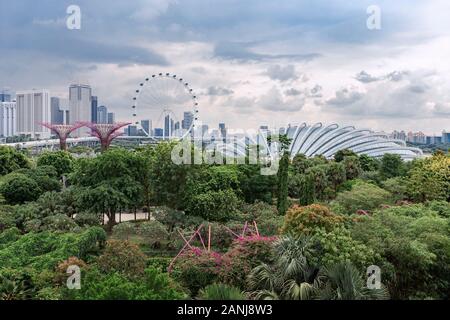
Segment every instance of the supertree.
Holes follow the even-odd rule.
[[[48,128],[54,132],[58,137],[60,141],[60,149],[65,151],[66,149],[67,151],[67,139],[70,134],[71,133],[76,130],[86,125],[84,124],[86,123],[78,122],[77,123],[70,125],[59,124],[41,123],[40,124],[45,127]]]
[[[96,137],[100,140],[101,148],[102,152],[108,149],[113,139],[121,135],[124,132],[119,132],[120,129],[130,124],[131,123],[121,122],[120,123],[110,124],[85,123],[85,127],[86,126],[91,129],[91,135]]]

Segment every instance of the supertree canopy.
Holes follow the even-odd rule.
[[[60,141],[60,149],[63,150],[67,150],[67,139],[71,132],[72,132],[84,126],[85,126],[85,124],[81,122],[70,125],[59,124],[41,123],[41,125],[48,128],[54,132],[58,137]]]
[[[85,125],[92,130],[91,135],[96,137],[100,140],[101,148],[102,152],[108,149],[113,139],[114,139],[122,134],[119,130],[124,127],[131,123],[121,122],[120,123],[110,124],[85,123]]]

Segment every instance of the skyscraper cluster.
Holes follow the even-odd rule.
[[[81,84],[72,84],[69,88],[68,98],[64,98],[53,96],[45,89],[35,89],[16,92],[14,100],[12,94],[5,92],[0,93],[0,137],[25,136],[35,139],[48,139],[51,135],[50,129],[41,125],[42,123],[61,124],[74,124],[78,122],[109,123],[115,123],[115,114],[111,112],[104,106],[98,106],[98,97],[92,95],[92,89],[89,85]],[[72,136],[88,136],[90,133],[88,128],[83,128],[75,131]]]
[[[443,131],[441,135],[427,135],[420,131],[416,132],[409,131],[407,134],[404,130],[400,131],[395,130],[388,136],[393,139],[400,140],[415,144],[450,144],[450,132]]]
[[[166,138],[174,136],[181,136],[190,129],[193,124],[194,120],[194,115],[191,111],[187,111],[183,113],[183,118],[181,122],[176,120],[173,114],[169,113],[164,115],[164,121],[161,128],[159,127],[153,128],[153,123],[151,119],[145,119],[140,121],[140,128],[136,125],[129,125],[124,131],[125,134],[129,136],[147,136],[162,137]]]

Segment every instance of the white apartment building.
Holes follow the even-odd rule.
[[[50,95],[47,90],[31,90],[29,91],[21,91],[16,93],[16,135],[29,135],[33,138],[38,139],[48,139],[50,136],[50,130],[47,128],[42,126],[41,123],[51,123],[51,110]]]
[[[69,124],[74,124],[78,122],[90,122],[92,114],[91,106],[92,96],[92,91],[90,85],[76,84],[72,84],[69,88]],[[86,128],[81,128],[72,133],[72,136],[89,136],[90,130]]]
[[[15,135],[16,131],[16,102],[14,101],[12,102],[0,102],[0,137],[10,137]]]

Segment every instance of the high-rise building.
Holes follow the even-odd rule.
[[[406,139],[406,141],[413,143],[420,144],[426,144],[426,137],[424,133],[422,132],[408,132]]]
[[[18,135],[29,135],[33,138],[40,139],[46,139],[50,137],[50,130],[47,128],[42,126],[41,123],[45,122],[47,123],[51,122],[51,115],[50,96],[48,90],[33,90],[29,91],[16,92],[16,131]]]
[[[194,114],[191,112],[184,112],[183,119],[181,125],[182,129],[187,130],[191,127],[194,119]]]
[[[59,98],[59,110],[61,111],[62,115],[62,124],[70,124],[70,101],[67,99]]]
[[[96,123],[97,123],[97,119],[98,101],[98,97],[96,96],[92,96],[91,101],[91,122]]]
[[[11,95],[7,93],[0,93],[0,102],[11,102]]]
[[[224,140],[225,140],[227,135],[227,131],[225,123],[219,123],[219,129],[220,133]]]
[[[442,142],[442,137],[440,136],[426,136],[426,144],[435,144],[433,145],[441,144]]]
[[[450,132],[448,132],[444,130],[442,133],[442,138],[441,140],[443,144],[450,144]]]
[[[164,131],[162,128],[156,128],[155,127],[154,132],[155,137],[163,137]]]
[[[60,98],[56,97],[51,97],[51,124],[63,124],[64,122],[64,110],[63,112],[60,108]]]
[[[73,124],[77,122],[88,122],[92,120],[92,91],[90,85],[76,84],[72,84],[69,89],[69,103],[70,119],[69,124]],[[89,135],[90,130],[86,128],[82,128],[75,131],[71,136],[85,136]]]
[[[14,101],[12,102],[0,102],[0,137],[10,137],[15,135],[16,131],[16,102]]]
[[[143,128],[145,136],[146,135],[152,136],[152,121],[150,120],[141,120],[141,127]]]
[[[403,130],[399,132],[400,131],[394,130],[389,136],[394,139],[406,141],[409,136],[412,139],[413,134],[411,133],[412,134],[411,136],[409,132],[407,138],[407,134]]]
[[[100,124],[107,124],[108,122],[108,111],[107,107],[103,106],[99,106],[97,109],[97,123]]]
[[[204,124],[202,124],[201,127],[201,132],[202,136],[204,136],[208,133],[209,127],[208,125]]]
[[[170,137],[173,135],[174,129],[174,120],[169,116],[171,115],[166,115],[164,121],[164,137]]]
[[[115,122],[115,114],[112,112],[108,112],[107,115],[107,123],[110,124],[114,124]]]
[[[138,134],[138,130],[136,125],[130,125],[129,124],[128,129],[127,135],[130,136],[137,136]]]

